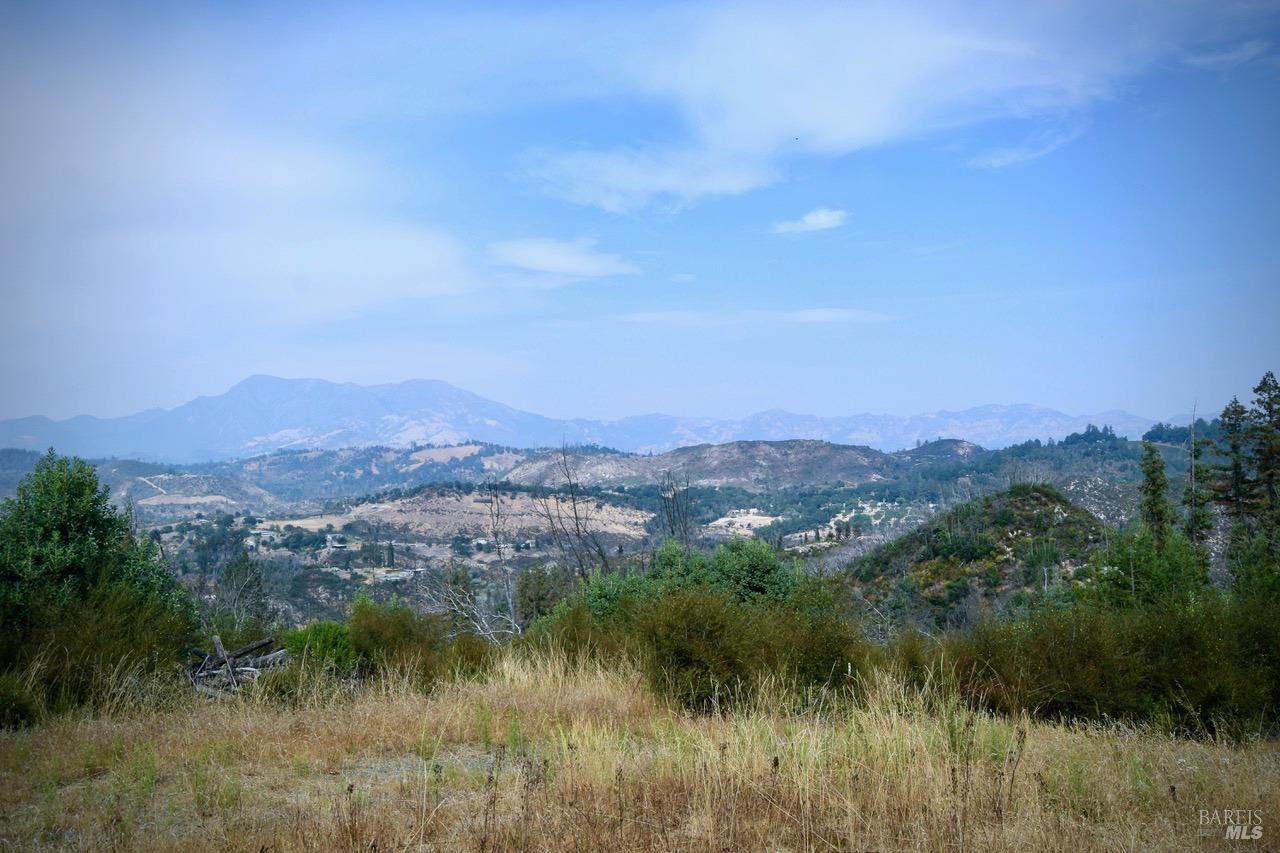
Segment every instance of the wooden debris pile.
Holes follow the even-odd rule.
[[[216,652],[211,655],[198,649],[192,650],[195,661],[190,668],[190,677],[195,690],[202,694],[213,697],[221,697],[237,693],[243,685],[255,682],[265,670],[284,664],[288,653],[282,648],[271,650],[276,644],[275,639],[270,637],[246,645],[230,652],[226,651],[219,636],[215,635],[211,638]]]

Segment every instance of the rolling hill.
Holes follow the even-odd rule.
[[[850,565],[850,580],[860,595],[884,616],[939,627],[951,620],[969,618],[978,610],[1003,604],[1020,594],[1025,595],[1071,579],[1091,551],[1102,543],[1106,527],[1096,516],[1075,505],[1051,485],[1021,485],[957,506],[910,532],[871,551]]]
[[[1140,453],[1136,444],[1117,440],[1099,444],[1025,444],[993,451],[960,440],[944,440],[889,454],[867,447],[800,440],[696,445],[658,454],[637,454],[592,447],[539,451],[476,443],[438,447],[365,447],[330,450],[285,450],[246,459],[183,465],[116,459],[97,460],[98,473],[117,501],[132,503],[141,520],[156,521],[218,511],[275,515],[322,511],[330,503],[438,483],[504,481],[520,486],[559,487],[563,482],[560,466],[564,452],[579,485],[607,489],[654,486],[669,472],[694,487],[739,489],[744,501],[771,502],[776,514],[791,518],[786,531],[812,529],[860,498],[920,505],[949,505],[1020,482],[1048,482],[1111,525],[1125,522],[1135,505]],[[40,455],[32,451],[0,450],[0,497],[9,495]],[[1185,468],[1185,452],[1166,447],[1173,473]]]

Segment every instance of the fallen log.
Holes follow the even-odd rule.
[[[276,641],[273,637],[266,637],[264,639],[247,644],[231,652],[229,657],[236,659],[268,647],[274,645]]]
[[[213,664],[211,668],[221,665],[225,665],[225,670],[234,690],[237,686],[235,674],[226,651],[218,635],[213,635],[211,638],[218,656],[219,663]]]
[[[275,638],[269,637],[247,644],[231,652],[226,652],[221,643],[220,638],[214,636],[216,655],[206,659],[203,664],[209,668],[219,667],[229,660],[233,661],[245,656],[269,647],[275,644]]]
[[[266,670],[281,665],[288,657],[286,649],[279,649],[260,655],[253,656],[253,652],[261,651],[275,644],[274,638],[268,638],[250,643],[228,653],[217,635],[211,638],[215,648],[215,656],[206,655],[190,668],[190,675],[195,692],[211,697],[225,697],[237,693],[243,685],[256,682]]]
[[[237,667],[243,666],[261,669],[275,665],[283,661],[287,654],[286,649],[279,649],[265,655],[249,658],[243,661],[237,663]]]

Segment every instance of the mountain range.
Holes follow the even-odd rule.
[[[50,448],[87,457],[121,457],[177,463],[185,463],[242,458],[284,449],[327,449],[368,446],[447,445],[478,441],[518,448],[554,447],[564,444],[593,444],[636,453],[657,453],[691,445],[751,440],[813,439],[893,451],[940,438],[962,439],[993,449],[1032,439],[1059,439],[1090,424],[1111,425],[1119,435],[1138,436],[1155,422],[1120,410],[1077,416],[1033,405],[986,405],[955,412],[942,411],[910,416],[866,414],[827,418],[772,410],[736,419],[649,414],[615,420],[557,419],[515,409],[435,379],[367,386],[321,380],[252,376],[220,395],[199,397],[173,409],[153,409],[123,417],[101,418],[85,415],[58,421],[38,416],[0,421],[0,447],[36,450]]]

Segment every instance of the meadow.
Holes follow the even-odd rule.
[[[391,670],[365,682],[337,679],[317,668],[295,668],[287,702],[263,688],[221,701],[195,697],[178,679],[118,677],[118,687],[80,711],[0,734],[0,847],[7,849],[294,850],[1173,850],[1201,845],[1200,809],[1253,809],[1269,821],[1280,803],[1280,752],[1270,739],[1187,739],[1138,725],[1094,722],[1068,726],[975,710],[939,683],[908,684],[888,670],[796,698],[793,685],[766,685],[730,710],[686,711],[650,691],[639,668],[624,659],[574,658],[549,649],[506,648],[481,675],[446,677],[428,690]]]

